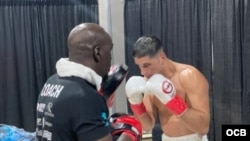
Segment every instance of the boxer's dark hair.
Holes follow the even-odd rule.
[[[138,58],[147,56],[152,57],[156,55],[159,51],[163,49],[162,43],[159,38],[154,35],[147,35],[140,37],[135,43],[133,49],[133,54],[132,52],[133,57],[138,57]]]

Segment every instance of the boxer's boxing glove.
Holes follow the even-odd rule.
[[[109,107],[111,107],[113,103],[114,99],[114,94],[116,90],[119,86],[126,76],[128,71],[128,67],[124,64],[122,65],[114,65],[110,67],[110,70],[107,75],[104,76],[102,80],[101,86],[99,92],[99,93],[103,95],[106,100]]]
[[[143,77],[139,76],[131,76],[126,83],[125,88],[126,93],[128,100],[130,104],[131,109],[135,115],[139,116],[143,115],[146,111],[146,109],[143,103],[143,97],[144,89],[146,82],[146,81]]]
[[[181,116],[187,109],[188,108],[184,100],[177,94],[174,86],[171,81],[167,78],[160,74],[156,74],[152,76],[148,79],[148,80],[145,87],[145,94],[152,94],[156,96],[166,107],[176,115],[179,116]]]
[[[142,127],[140,122],[133,116],[128,114],[122,113],[114,113],[109,117],[109,121],[111,125],[111,133],[114,141],[118,140],[121,135],[125,135],[129,137],[131,140],[136,141],[141,141],[142,137]]]

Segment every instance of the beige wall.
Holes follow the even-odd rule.
[[[124,37],[124,14],[123,16],[124,1],[122,0],[99,0],[99,22],[101,26],[105,28],[105,29],[111,36],[113,40],[114,45],[113,52],[113,63],[116,64],[121,64],[125,63],[125,58]],[[115,104],[113,106],[111,110],[111,113],[118,112],[127,112],[127,107],[125,91],[125,81],[123,81],[123,82],[120,86],[116,92]]]
[[[113,62],[114,64],[118,64],[125,63],[125,52],[124,31],[124,1],[122,0],[99,0],[99,22],[101,26],[105,28],[105,29],[111,36],[113,40],[114,45],[113,52]],[[125,81],[123,81],[123,82],[120,86],[116,92],[116,98],[115,103],[111,109],[110,108],[111,113],[118,112],[127,112],[127,100],[125,92]],[[152,136],[149,132],[149,134],[144,134],[143,137],[143,141],[152,141]]]

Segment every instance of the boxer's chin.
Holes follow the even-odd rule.
[[[144,78],[146,81],[152,76],[144,76]]]

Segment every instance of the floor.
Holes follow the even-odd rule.
[[[150,133],[145,133],[144,132],[142,141],[152,141],[152,134]]]
[[[150,138],[146,138],[148,139],[142,139],[142,141],[152,141],[152,139]]]

